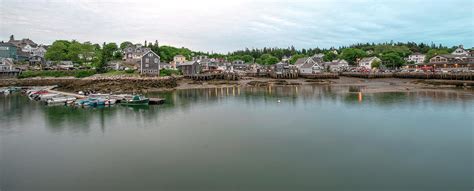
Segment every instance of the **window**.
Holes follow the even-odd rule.
[[[145,64],[145,67],[149,67],[149,64]]]
[[[154,61],[154,63],[158,63],[158,58],[155,58]]]
[[[145,61],[145,63],[149,63],[149,58],[146,58]]]
[[[149,56],[152,57],[154,55],[151,53],[149,53]]]

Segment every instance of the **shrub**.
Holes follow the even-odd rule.
[[[93,70],[74,70],[70,71],[54,70],[42,70],[40,71],[25,71],[21,73],[18,77],[18,78],[22,78],[41,77],[60,77],[73,76],[79,78],[87,77],[95,74],[96,72]]]
[[[160,71],[160,76],[166,76],[177,75],[181,75],[181,72],[178,70],[167,69],[163,69],[161,70]]]

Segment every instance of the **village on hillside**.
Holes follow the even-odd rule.
[[[280,78],[285,79],[304,77],[317,77],[318,75],[339,74],[343,72],[348,72],[364,74],[404,72],[427,73],[445,73],[474,72],[474,49],[466,49],[461,45],[450,48],[415,44],[414,48],[392,43],[377,45],[371,44],[348,47],[325,49],[296,50],[292,47],[287,49],[273,49],[237,51],[226,55],[197,52],[193,52],[185,48],[176,48],[168,46],[159,46],[158,42],[152,43],[136,44],[125,42],[119,45],[112,43],[100,45],[87,42],[83,43],[75,41],[57,41],[50,45],[37,44],[30,38],[17,39],[11,34],[9,41],[0,41],[0,74],[1,78],[16,77],[29,77],[42,76],[46,77],[54,71],[76,71],[71,73],[78,77],[84,77],[98,73],[124,74],[140,76],[161,76],[178,75],[198,79],[207,79],[205,75],[230,74],[234,76],[246,76]],[[41,73],[48,70],[47,74]]]

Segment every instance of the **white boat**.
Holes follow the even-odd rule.
[[[67,96],[65,97],[55,97],[51,98],[46,101],[49,104],[64,104],[70,102],[72,102],[76,100],[76,98],[71,96]]]
[[[60,96],[59,94],[53,93],[46,93],[48,94],[43,94],[39,96],[39,100],[42,101],[47,101],[49,99]]]

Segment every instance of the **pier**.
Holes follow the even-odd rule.
[[[188,78],[197,81],[201,81],[218,80],[229,80],[236,81],[242,78],[241,77],[239,74],[235,73],[208,73],[206,74],[200,74],[186,75],[183,77]]]

